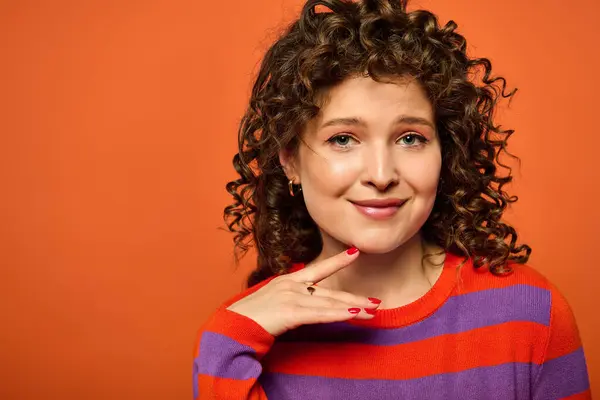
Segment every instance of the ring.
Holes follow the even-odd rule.
[[[312,286],[309,286],[308,285],[307,290],[310,294],[312,296],[316,289],[314,289],[316,288]]]

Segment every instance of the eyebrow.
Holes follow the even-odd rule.
[[[322,124],[320,128],[321,129],[332,126],[339,125],[349,125],[365,127],[366,123],[361,119],[354,117],[349,117],[347,118],[335,118],[327,121]],[[415,116],[401,115],[394,121],[394,125],[402,123],[410,124],[423,125],[427,126],[435,130],[436,128],[432,122],[425,118]]]

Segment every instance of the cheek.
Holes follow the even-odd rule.
[[[441,163],[441,153],[433,152],[425,157],[417,157],[406,160],[401,167],[403,180],[407,182],[417,194],[428,195],[436,195],[440,175]]]
[[[312,153],[306,155],[303,160],[301,172],[301,181],[306,194],[335,196],[339,196],[346,192],[351,185],[355,182],[357,174],[357,164],[352,157],[326,158],[318,154]]]

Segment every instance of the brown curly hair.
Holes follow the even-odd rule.
[[[501,221],[504,209],[518,199],[504,192],[503,187],[512,180],[511,169],[499,160],[513,132],[494,124],[493,116],[500,99],[512,97],[516,90],[506,94],[506,80],[501,77],[492,77],[491,64],[487,58],[469,58],[466,53],[466,39],[456,31],[457,23],[450,21],[442,27],[434,14],[425,10],[407,11],[407,0],[307,0],[299,17],[267,51],[254,84],[248,108],[239,126],[239,152],[234,156],[233,164],[240,177],[225,186],[235,201],[224,209],[225,223],[234,236],[237,257],[243,255],[253,243],[256,247],[258,266],[248,279],[249,287],[268,277],[288,271],[291,262],[310,262],[319,255],[322,245],[319,229],[308,213],[301,194],[291,198],[288,189],[288,180],[279,161],[279,150],[285,149],[293,152],[297,149],[304,126],[319,113],[318,94],[353,76],[368,76],[377,81],[399,76],[415,78],[425,90],[433,106],[442,152],[441,180],[433,211],[421,230],[423,239],[455,254],[471,257],[476,268],[487,264],[493,274],[504,274],[511,271],[510,263],[526,263],[532,250],[525,244],[518,245],[515,228]],[[498,166],[508,171],[500,176]]]

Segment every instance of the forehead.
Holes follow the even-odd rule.
[[[320,112],[316,119],[346,117],[351,114],[357,117],[366,118],[370,115],[376,118],[381,118],[387,116],[394,117],[399,114],[406,114],[429,119],[433,118],[432,106],[424,89],[416,80],[407,78],[399,78],[376,81],[369,77],[354,77],[345,80],[340,84],[325,91],[319,96],[318,101]]]

